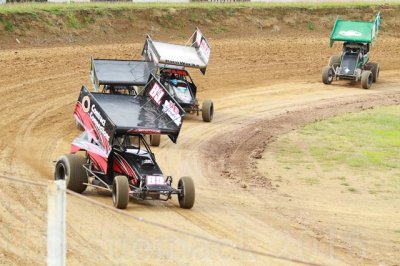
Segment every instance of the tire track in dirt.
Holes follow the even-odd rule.
[[[399,90],[375,92],[371,94],[327,99],[306,104],[291,106],[292,111],[287,111],[281,109],[282,113],[276,116],[265,114],[263,119],[255,119],[243,128],[238,128],[230,132],[231,138],[227,139],[225,134],[214,135],[213,137],[207,144],[200,147],[203,151],[204,161],[213,161],[214,171],[218,173],[227,180],[239,187],[239,183],[244,183],[251,188],[246,190],[254,193],[255,198],[262,198],[264,193],[274,193],[275,188],[270,187],[270,182],[267,177],[258,172],[256,165],[257,156],[261,155],[270,142],[275,140],[279,136],[308,123],[328,118],[341,113],[358,111],[372,108],[376,106],[400,104],[400,87]],[[329,236],[325,231],[316,229],[311,224],[299,224],[298,226],[301,233],[309,231],[311,235],[317,235],[320,240],[331,245]],[[338,239],[335,248],[336,249],[348,254],[349,244]],[[295,222],[295,217],[290,217],[276,209],[275,211],[280,213],[292,223]],[[365,257],[363,262],[375,263],[374,257]],[[266,186],[265,192],[256,190],[262,186]]]

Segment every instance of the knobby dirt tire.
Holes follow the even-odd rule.
[[[204,100],[202,104],[202,118],[204,122],[211,122],[213,118],[214,109],[212,100]]]
[[[363,89],[370,89],[372,85],[373,79],[373,75],[371,71],[370,70],[366,70],[362,72],[361,80],[361,84]]]
[[[115,176],[114,181],[113,179],[112,196],[113,206],[119,209],[126,209],[129,201],[129,184],[128,180],[126,176]]]
[[[88,177],[86,171],[83,166],[86,162],[86,158],[83,157],[77,154],[65,154],[58,159],[56,164],[55,171],[55,180],[66,180],[66,184],[67,188],[75,192],[80,193],[84,192],[88,186],[83,183],[88,183]]]
[[[186,176],[181,178],[178,182],[178,189],[181,189],[181,194],[178,194],[178,199],[180,207],[186,209],[190,209],[193,207],[195,200],[195,188],[193,180],[189,177]]]
[[[331,84],[334,78],[334,72],[331,66],[325,66],[322,71],[322,81],[323,83],[328,85]]]

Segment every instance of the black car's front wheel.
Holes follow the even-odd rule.
[[[113,206],[119,209],[126,209],[129,201],[129,184],[128,180],[126,176],[115,176],[114,181],[113,179],[112,196]]]
[[[180,190],[180,192],[178,195],[178,199],[180,207],[186,209],[190,209],[193,207],[195,199],[195,190],[194,183],[191,177],[186,176],[179,179],[178,184],[178,190]]]

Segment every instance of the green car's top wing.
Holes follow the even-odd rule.
[[[380,23],[380,13],[378,13],[374,21],[371,22],[357,21],[342,20],[337,17],[336,21],[331,34],[330,39],[330,48],[335,41],[357,42],[364,43],[370,43],[373,45],[376,39],[377,35],[379,31]]]

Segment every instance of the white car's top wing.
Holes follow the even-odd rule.
[[[152,61],[157,64],[165,64],[196,68],[200,69],[203,74],[205,74],[209,59],[211,50],[209,45],[207,41],[198,28],[195,29],[197,30],[193,33],[190,45],[180,45],[154,41],[148,35],[142,52],[142,56],[147,60]]]

